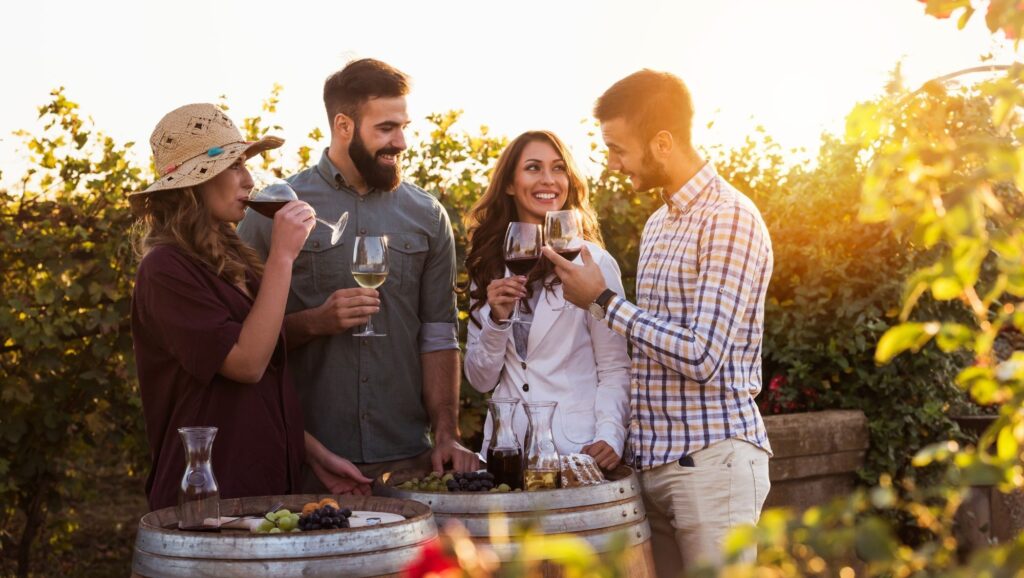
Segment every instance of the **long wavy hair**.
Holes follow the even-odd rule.
[[[245,283],[247,271],[257,276],[262,275],[263,265],[259,255],[238,237],[233,224],[214,219],[206,207],[202,196],[196,187],[183,188],[157,192],[147,195],[137,225],[134,244],[136,255],[140,260],[155,247],[166,245],[174,246],[190,257],[210,268],[216,275],[234,284]]]
[[[486,190],[470,210],[464,220],[468,236],[466,265],[471,283],[470,296],[472,303],[469,313],[471,322],[481,326],[474,313],[487,302],[487,286],[494,279],[503,277],[505,269],[503,243],[508,223],[520,220],[513,196],[508,193],[514,182],[516,170],[525,147],[532,142],[545,142],[551,145],[565,163],[568,180],[568,189],[564,209],[577,209],[580,217],[583,239],[604,246],[596,214],[590,203],[588,186],[564,143],[550,131],[528,131],[515,138],[500,155]],[[532,294],[531,285],[538,280],[543,280],[544,287],[549,290],[561,282],[553,272],[553,266],[544,258],[528,276],[527,294]]]

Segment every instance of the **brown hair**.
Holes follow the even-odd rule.
[[[190,257],[207,266],[219,276],[234,284],[244,283],[247,270],[258,276],[263,273],[263,265],[257,253],[241,241],[232,224],[215,220],[206,208],[202,196],[196,187],[189,187],[156,192],[146,196],[144,209],[137,225],[135,251],[140,260],[155,247],[163,245],[174,246]]]
[[[594,115],[600,122],[620,118],[627,120],[644,142],[649,142],[660,130],[667,130],[684,145],[690,145],[693,106],[689,90],[680,78],[670,73],[643,69],[620,80],[607,89],[597,100],[594,107]]]
[[[470,320],[479,326],[480,322],[473,316],[474,311],[481,308],[487,300],[487,286],[492,280],[503,277],[505,271],[503,244],[508,223],[519,220],[514,198],[506,193],[514,182],[516,167],[525,148],[530,142],[548,142],[565,163],[569,183],[565,207],[577,209],[580,216],[583,238],[604,246],[596,214],[590,203],[588,185],[581,175],[568,149],[556,135],[548,131],[529,131],[518,136],[502,152],[492,173],[490,183],[481,198],[473,205],[465,219],[469,245],[467,250],[466,265],[470,280],[475,286],[470,292],[471,299],[475,301],[470,308]],[[539,279],[546,279],[553,270],[552,264],[543,258],[529,275],[527,291],[531,291],[529,285]],[[556,278],[544,286],[548,289],[561,282]]]
[[[361,106],[372,98],[405,96],[410,90],[410,79],[406,74],[383,62],[374,59],[366,58],[349,62],[345,67],[329,76],[324,83],[323,97],[330,124],[333,128],[334,118],[339,114],[344,114],[358,123]]]

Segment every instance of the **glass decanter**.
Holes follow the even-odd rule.
[[[488,410],[491,418],[492,428],[486,457],[487,465],[487,471],[495,476],[494,483],[496,487],[502,483],[506,484],[512,489],[523,489],[523,450],[514,431],[513,422],[515,412],[519,403],[518,399],[505,399],[493,398],[488,401]]]
[[[177,511],[179,529],[194,531],[218,531],[220,526],[219,489],[213,471],[211,458],[213,441],[218,431],[216,427],[185,427],[177,429],[185,446],[186,458],[186,466],[179,490]]]
[[[543,402],[524,403],[529,422],[527,432],[524,465],[524,487],[526,491],[554,489],[560,486],[560,457],[553,440],[552,421],[557,402],[547,401]]]

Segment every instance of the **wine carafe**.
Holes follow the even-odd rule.
[[[552,421],[557,402],[547,401],[543,402],[524,403],[529,422],[526,438],[526,443],[524,465],[524,486],[526,491],[554,489],[560,486],[560,457],[555,446],[552,431]]]
[[[186,466],[179,490],[177,511],[179,529],[201,531],[218,531],[220,526],[219,489],[213,471],[211,459],[213,441],[218,431],[216,427],[185,427],[177,429],[185,446],[186,458]]]
[[[487,451],[487,471],[493,475],[495,486],[505,483],[512,489],[523,489],[523,451],[514,430],[513,425],[514,414],[519,403],[518,399],[505,399],[493,398],[488,401],[488,410],[490,414],[492,426],[491,435]]]

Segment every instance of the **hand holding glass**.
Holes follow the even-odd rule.
[[[257,212],[269,218],[273,218],[276,212],[290,201],[299,200],[297,195],[288,182],[269,173],[254,170],[251,174],[254,182],[254,186],[245,204]],[[329,222],[319,217],[315,217],[317,222],[327,226],[332,230],[331,244],[335,245],[339,242],[348,220],[348,214],[346,210],[340,217],[336,223]]]

